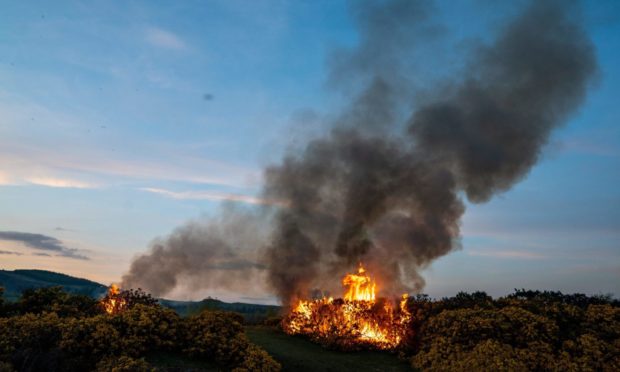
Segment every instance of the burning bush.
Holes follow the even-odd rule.
[[[142,358],[153,353],[165,352],[180,356],[184,354],[216,362],[226,369],[277,371],[281,367],[267,353],[247,340],[239,316],[229,313],[214,313],[206,312],[195,317],[184,319],[171,310],[162,307],[141,291],[118,291],[119,297],[106,296],[105,301],[123,299],[125,305],[116,307],[110,315],[102,311],[96,315],[71,311],[71,316],[59,317],[48,304],[71,303],[70,295],[62,293],[63,301],[58,302],[58,291],[41,291],[37,297],[27,293],[27,298],[45,298],[45,301],[21,301],[25,304],[32,304],[32,309],[41,313],[31,313],[25,306],[20,309],[27,314],[16,313],[9,317],[0,317],[0,364],[2,370],[35,371],[84,371],[88,370],[123,371],[147,371],[154,370]]]
[[[333,347],[345,350],[355,350],[365,348],[392,349],[398,346],[407,332],[411,316],[406,306],[407,295],[403,295],[402,300],[394,304],[386,299],[376,299],[376,283],[366,272],[361,264],[357,274],[348,274],[343,278],[342,283],[348,289],[344,295],[344,299],[324,298],[312,301],[300,300],[286,318],[282,321],[283,329],[290,334],[302,334],[308,336],[313,340],[329,347]]]
[[[147,293],[146,293],[139,288],[136,290],[132,289],[126,290],[121,290],[116,284],[112,284],[109,289],[107,294],[100,302],[101,307],[105,310],[105,312],[112,315],[120,313],[136,305],[141,304],[148,306],[158,305],[157,300]]]

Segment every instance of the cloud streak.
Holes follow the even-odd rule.
[[[21,185],[33,184],[50,187],[97,188],[122,181],[133,182],[140,180],[185,182],[199,184],[205,184],[235,187],[244,187],[249,180],[257,177],[257,172],[253,169],[213,160],[198,159],[194,157],[175,154],[170,155],[167,162],[146,159],[136,160],[136,157],[129,159],[96,151],[55,153],[29,146],[11,144],[0,141],[0,186]]]
[[[96,188],[98,187],[94,184],[80,181],[76,180],[59,178],[53,177],[33,177],[31,178],[27,178],[26,181],[31,184],[39,186],[43,186],[57,188],[68,188],[87,189]]]
[[[284,202],[275,200],[266,199],[245,195],[225,193],[210,191],[186,191],[178,192],[157,188],[140,188],[141,191],[153,193],[180,200],[201,200],[224,201],[231,201],[257,205],[284,205]]]
[[[12,251],[0,250],[0,255],[11,255],[22,256],[23,254],[19,252]]]
[[[89,258],[81,254],[79,254],[77,249],[66,247],[63,242],[53,237],[41,234],[23,232],[9,231],[0,231],[0,240],[19,242],[32,249],[56,253],[59,256],[83,260],[89,260]],[[48,253],[40,254],[41,256]]]

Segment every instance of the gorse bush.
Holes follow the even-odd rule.
[[[64,292],[61,287],[47,287],[49,288],[28,289],[23,292],[17,303],[5,305],[3,314],[7,315],[40,314],[45,312],[50,313],[54,313],[60,317],[77,317],[92,316],[103,312],[96,300],[88,296],[71,294]]]
[[[278,371],[281,367],[269,354],[250,342],[244,333],[243,320],[239,314],[219,311],[206,311],[183,319],[173,311],[160,306],[141,291],[127,292],[129,306],[117,314],[109,315],[103,312],[97,301],[68,294],[53,288],[25,292],[21,299],[15,303],[0,302],[0,371],[154,371],[144,358],[154,353],[183,355],[216,363],[224,370],[245,371]],[[617,371],[620,367],[620,305],[617,300],[605,296],[563,295],[557,292],[521,291],[495,300],[482,292],[466,293],[436,301],[422,295],[412,296],[406,305],[412,316],[409,331],[400,346],[400,355],[409,360],[414,369],[436,371]]]
[[[107,357],[103,359],[98,363],[97,363],[95,371],[98,372],[151,372],[156,370],[148,364],[144,359],[136,359],[126,356],[122,356],[118,358],[114,357]]]
[[[225,369],[256,371],[277,371],[281,367],[266,352],[249,342],[245,335],[241,317],[234,314],[221,312],[206,312],[190,318],[180,318],[174,311],[161,307],[140,292],[127,292],[139,297],[118,314],[110,315],[103,313],[97,303],[89,303],[54,288],[28,292],[0,318],[0,371],[150,371],[155,370],[142,358],[146,355],[163,351],[191,356],[218,363]]]
[[[453,371],[528,371],[532,370],[551,371],[620,371],[620,308],[618,301],[606,296],[564,295],[559,292],[521,291],[495,301],[481,291],[470,295],[461,293],[454,297],[433,302],[424,296],[413,297],[407,305],[413,314],[411,337],[403,343],[404,355],[409,355],[413,367],[420,370]]]
[[[189,318],[185,322],[185,336],[186,346],[184,350],[189,355],[208,358],[222,364],[238,366],[234,370],[241,371],[245,370],[252,371],[276,371],[280,369],[279,364],[265,351],[250,343],[243,331],[242,323],[243,319],[239,314],[215,311],[213,312],[205,312]]]

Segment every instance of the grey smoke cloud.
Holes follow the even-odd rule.
[[[492,43],[474,50],[463,73],[440,89],[426,92],[427,102],[414,108],[404,121],[400,122],[401,102],[414,98],[395,76],[407,76],[405,59],[432,22],[422,4],[409,1],[388,1],[364,6],[368,11],[356,13],[361,30],[361,43],[348,59],[339,59],[333,71],[349,70],[349,79],[366,82],[366,88],[353,98],[349,107],[334,124],[328,135],[310,142],[301,152],[288,154],[281,164],[266,169],[266,197],[290,201],[290,208],[279,210],[273,241],[269,249],[270,269],[269,282],[285,303],[308,292],[324,278],[334,282],[334,274],[349,270],[358,262],[364,262],[379,275],[387,292],[418,290],[425,285],[418,271],[436,259],[459,247],[460,218],[464,212],[463,192],[471,202],[485,202],[497,193],[505,191],[525,176],[537,160],[553,129],[563,124],[582,102],[597,68],[593,46],[578,22],[578,9],[569,2],[535,1],[501,29]],[[400,33],[407,24],[405,36],[416,30],[411,42]]]
[[[60,256],[77,259],[86,260],[90,260],[87,256],[80,254],[77,249],[65,246],[63,242],[53,237],[41,234],[23,232],[9,231],[0,231],[0,240],[11,241],[16,241],[21,243],[28,247],[33,249],[53,252]]]
[[[156,295],[164,295],[179,286],[192,290],[225,288],[231,290],[242,291],[253,287],[252,283],[260,283],[258,279],[266,272],[266,266],[260,262],[256,247],[266,239],[261,220],[255,213],[246,209],[241,209],[227,204],[216,218],[210,219],[203,218],[192,221],[176,229],[167,237],[154,240],[149,251],[133,260],[129,271],[123,278],[121,286],[131,288],[142,288]]]
[[[263,199],[285,201],[285,206],[266,206],[254,213],[232,211],[211,221],[192,222],[175,230],[168,238],[154,242],[149,252],[135,259],[123,282],[131,286],[139,284],[157,294],[167,293],[185,279],[199,288],[241,288],[263,278],[284,304],[315,289],[338,290],[340,276],[362,262],[378,277],[384,294],[421,290],[425,282],[418,272],[438,258],[460,247],[460,220],[465,210],[463,198],[479,204],[508,189],[525,176],[537,161],[553,130],[561,125],[578,109],[597,70],[593,46],[579,21],[579,8],[572,3],[556,1],[532,1],[484,44],[463,57],[467,62],[463,71],[441,85],[423,92],[424,101],[420,103],[420,87],[415,86],[415,63],[410,62],[420,44],[442,41],[434,35],[440,30],[431,2],[395,0],[378,2],[352,2],[352,13],[359,28],[360,42],[355,48],[338,50],[330,60],[329,86],[349,98],[349,103],[334,118],[326,134],[288,152],[280,163],[266,168]]]

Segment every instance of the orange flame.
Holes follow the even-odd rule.
[[[366,344],[379,349],[390,349],[398,346],[407,330],[411,317],[406,305],[408,297],[405,293],[400,301],[394,304],[388,301],[376,301],[376,283],[366,272],[361,263],[357,274],[346,274],[342,281],[343,286],[348,287],[344,295],[344,299],[323,298],[318,300],[300,300],[283,321],[283,329],[290,334],[304,334],[319,342],[330,343],[336,342],[339,346],[352,349]]]
[[[345,300],[352,301],[375,301],[375,293],[376,283],[367,275],[365,275],[365,270],[361,263],[358,270],[359,275],[353,274],[347,274],[342,281],[342,285],[350,287],[344,296]]]
[[[110,315],[115,314],[120,312],[124,309],[126,304],[126,300],[122,297],[120,288],[116,284],[112,284],[109,288],[106,296],[102,299],[101,303],[105,311]]]

